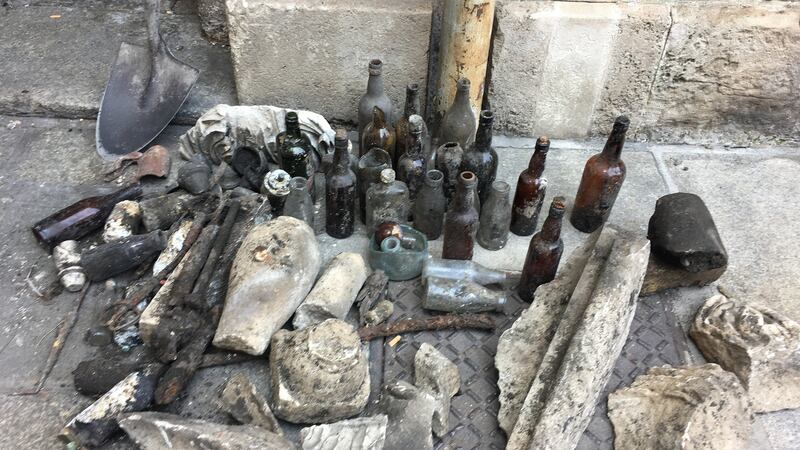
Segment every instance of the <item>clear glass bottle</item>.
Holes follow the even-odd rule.
[[[459,313],[472,313],[498,311],[503,311],[504,307],[507,302],[507,296],[504,290],[491,290],[479,284],[465,280],[456,280],[444,278],[428,277],[425,281],[425,291],[422,301],[423,309]]]
[[[406,91],[405,109],[402,117],[395,123],[396,143],[396,154],[397,158],[393,162],[393,166],[396,167],[399,160],[406,152],[409,144],[407,140],[409,136],[409,118],[413,115],[423,116],[420,106],[419,86],[417,83],[407,84]],[[423,153],[427,158],[429,151],[429,136],[427,127],[424,122],[422,124],[424,129],[423,134],[425,145]]]
[[[410,210],[410,204],[409,191],[405,183],[395,180],[395,171],[391,169],[385,169],[381,172],[380,179],[380,183],[375,184],[368,189],[366,196],[366,220],[367,234],[372,235],[377,226],[385,222],[396,222],[400,224],[406,223]]]
[[[308,189],[308,179],[301,177],[295,177],[291,179],[290,190],[283,207],[283,215],[294,217],[307,223],[314,229],[314,208],[312,199]]]
[[[446,259],[428,258],[425,263],[422,274],[423,278],[432,277],[444,278],[458,280],[468,280],[483,285],[498,284],[509,286],[520,280],[520,272],[490,269],[482,265],[470,260],[452,260]]]
[[[444,227],[444,236],[442,257],[446,259],[458,259],[467,260],[472,259],[475,234],[477,229],[479,218],[473,204],[475,197],[473,191],[477,183],[477,178],[472,172],[461,172],[452,207],[446,215]]]
[[[357,178],[359,197],[359,205],[360,215],[362,223],[366,223],[366,193],[371,186],[380,182],[380,175],[383,170],[392,168],[391,156],[384,150],[380,148],[372,148],[359,159],[358,164]]]
[[[535,232],[540,212],[546,192],[547,180],[543,175],[545,167],[545,161],[549,150],[550,142],[546,135],[537,139],[534,152],[526,169],[520,173],[517,184],[513,204],[510,231],[519,236],[529,236]]]
[[[463,156],[463,148],[456,142],[446,142],[438,148],[436,152],[435,167],[437,170],[441,171],[444,177],[444,190],[448,206],[452,200],[456,188],[458,177],[461,172],[460,169]]]
[[[426,163],[424,153],[424,122],[421,116],[417,115],[413,115],[410,119],[410,126],[407,151],[399,159],[396,169],[398,179],[406,184],[409,190],[412,202],[417,198],[417,194],[424,183],[426,172]]]
[[[374,59],[370,61],[368,66],[369,76],[366,93],[360,98],[358,109],[358,130],[360,138],[366,125],[372,120],[373,111],[373,107],[377,106],[383,111],[387,119],[391,119],[393,112],[393,106],[390,99],[384,90],[384,82],[382,76],[382,61],[378,59]]]
[[[531,238],[523,269],[520,283],[517,290],[523,301],[533,302],[535,290],[541,285],[552,281],[555,277],[563,250],[563,243],[561,236],[562,220],[566,206],[564,197],[555,197],[551,204],[549,214],[543,225],[542,229]]]
[[[332,166],[326,177],[326,230],[329,235],[336,238],[345,238],[353,234],[355,218],[356,184],[356,177],[350,166],[347,134],[345,129],[337,129],[335,139],[335,148]]]
[[[391,155],[392,161],[396,160],[395,155],[396,136],[394,130],[388,122],[384,113],[378,106],[373,108],[373,114],[372,121],[365,126],[360,141],[361,157],[369,149],[376,147],[381,148]]]
[[[508,240],[511,217],[510,186],[506,183],[502,181],[495,181],[492,185],[486,203],[482,205],[479,228],[476,237],[477,242],[484,248],[488,250],[498,250],[504,247]]]
[[[439,170],[429,170],[426,175],[423,186],[420,190],[414,203],[412,209],[414,220],[414,228],[425,234],[429,240],[434,240],[439,238],[442,233],[444,216],[446,209],[446,200],[444,195],[443,184],[444,176]]]
[[[458,142],[462,149],[468,148],[475,138],[476,126],[477,126],[475,116],[470,104],[470,90],[471,84],[468,79],[462,78],[457,81],[457,90],[453,103],[445,113],[439,128],[439,142]]]
[[[293,177],[302,177],[308,179],[312,179],[315,169],[312,155],[314,150],[307,137],[303,135],[300,129],[298,115],[293,110],[286,113],[285,123],[286,129],[285,134],[276,137],[276,144],[280,161],[280,167]]]
[[[478,179],[478,191],[481,203],[486,202],[490,188],[496,177],[498,162],[498,157],[496,152],[492,146],[492,127],[494,115],[491,111],[485,110],[480,113],[479,124],[474,143],[464,152],[461,165],[461,171],[469,171],[475,174]]]

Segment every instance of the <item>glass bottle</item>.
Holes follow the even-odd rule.
[[[480,222],[476,238],[477,242],[484,248],[488,250],[498,250],[504,247],[508,241],[509,229],[511,218],[510,187],[507,182],[499,181],[495,181],[492,185],[486,203],[482,205],[480,216]]]
[[[419,90],[419,86],[417,83],[407,84],[406,91],[405,109],[402,117],[395,123],[396,143],[396,158],[393,162],[394,167],[397,167],[398,159],[406,153],[408,145],[407,139],[409,136],[409,118],[413,115],[422,115],[420,107]],[[429,152],[428,145],[428,130],[423,120],[423,125],[424,129],[423,133],[426,143],[426,147],[423,152],[427,157]]]
[[[290,216],[306,222],[313,230],[314,226],[314,208],[312,199],[308,189],[308,179],[301,177],[295,177],[291,179],[290,187],[290,191],[286,198],[283,208],[283,215]]]
[[[385,222],[396,222],[401,224],[406,223],[410,210],[410,205],[409,192],[407,186],[403,182],[395,180],[395,171],[391,169],[385,169],[381,172],[380,179],[380,183],[375,184],[368,189],[366,196],[366,220],[367,234],[372,235],[377,226]]]
[[[446,259],[456,259],[467,260],[472,259],[475,235],[478,224],[479,218],[473,204],[476,197],[471,193],[477,183],[477,178],[472,172],[462,172],[459,177],[459,181],[453,201],[452,207],[446,215],[444,227],[444,236],[442,257]]]
[[[391,157],[393,162],[395,159],[395,152],[396,136],[394,130],[387,121],[384,112],[377,106],[373,108],[373,114],[372,121],[366,125],[361,136],[361,155],[363,156],[365,149],[370,149],[376,147],[384,149]]]
[[[80,265],[90,281],[101,281],[139,266],[153,256],[164,250],[167,242],[165,232],[158,230],[145,234],[132,236],[96,246],[82,252],[80,259]]]
[[[478,193],[482,204],[486,201],[490,188],[496,177],[498,162],[498,157],[496,152],[492,146],[492,126],[494,118],[493,112],[486,110],[480,112],[480,119],[477,133],[474,142],[463,155],[461,166],[461,171],[469,171],[475,174],[478,179]]]
[[[436,152],[435,167],[437,170],[441,171],[444,177],[444,190],[448,206],[452,200],[456,187],[463,155],[463,148],[456,142],[446,142],[438,148]]]
[[[446,208],[446,200],[444,195],[443,186],[444,175],[437,170],[428,170],[423,185],[418,194],[416,200],[413,205],[412,209],[414,220],[414,228],[426,235],[429,240],[433,240],[437,239],[441,236],[442,232],[444,216]]]
[[[425,262],[422,274],[423,278],[434,277],[458,280],[468,280],[482,285],[495,284],[510,285],[516,283],[520,278],[520,272],[490,269],[482,265],[470,260],[453,260],[432,258],[428,258]]]
[[[140,184],[136,183],[110,194],[85,198],[41,220],[32,226],[32,232],[39,242],[51,248],[61,241],[68,240],[77,240],[103,226],[107,218],[116,204],[122,201],[136,199],[142,195],[142,189]]]
[[[423,309],[459,313],[472,313],[498,311],[503,311],[507,298],[505,291],[488,289],[480,284],[464,280],[457,280],[444,278],[428,277],[425,281],[425,291],[422,301]]]
[[[313,149],[307,137],[303,135],[300,129],[298,116],[296,112],[292,111],[286,113],[285,123],[286,129],[285,135],[280,139],[276,138],[276,143],[280,160],[280,166],[284,170],[292,177],[302,177],[308,179],[312,179],[315,169],[312,155]]]
[[[373,107],[377,106],[382,110],[387,118],[391,119],[393,112],[393,106],[391,101],[384,91],[384,84],[382,76],[382,61],[378,59],[374,59],[369,62],[369,78],[366,93],[360,98],[358,109],[358,127],[359,139],[363,135],[363,131],[366,126],[372,119],[373,111]]]
[[[533,302],[535,292],[538,286],[552,281],[555,277],[563,250],[563,243],[560,236],[563,216],[565,209],[565,198],[556,196],[551,203],[549,214],[543,225],[541,230],[532,237],[529,246],[521,276],[521,280],[517,290],[523,301]]]
[[[396,169],[398,179],[406,184],[410,193],[410,199],[414,201],[424,182],[426,171],[426,163],[424,153],[424,122],[421,116],[417,115],[413,115],[410,119],[409,127],[410,126],[407,152],[400,157]]]
[[[519,176],[513,203],[512,216],[510,231],[519,236],[528,236],[534,234],[538,222],[538,218],[546,192],[547,180],[543,176],[546,157],[549,150],[550,142],[546,135],[537,139],[534,152],[530,160],[528,168],[521,172]]]
[[[371,186],[380,182],[380,175],[383,170],[392,168],[391,156],[385,150],[376,147],[371,149],[359,159],[357,178],[359,197],[359,210],[362,223],[366,223],[366,193]]]
[[[326,177],[326,230],[329,235],[336,238],[347,238],[353,233],[355,219],[356,177],[350,166],[347,134],[345,129],[337,129],[335,137],[335,146],[333,164]]]
[[[277,169],[267,173],[262,183],[261,193],[266,195],[271,207],[271,212],[277,216],[282,215],[285,202],[291,190],[291,181],[292,177],[285,171],[281,169]]]
[[[576,197],[570,220],[573,226],[580,231],[590,234],[598,228],[607,220],[626,175],[626,167],[620,156],[630,121],[626,116],[619,116],[615,121],[612,131],[602,152],[591,157],[586,163]]]
[[[470,104],[470,81],[465,78],[460,78],[457,83],[457,90],[453,103],[444,115],[439,130],[439,142],[458,142],[462,149],[466,149],[475,140],[476,124],[476,120]]]

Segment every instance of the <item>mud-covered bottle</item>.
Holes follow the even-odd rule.
[[[546,157],[549,150],[550,142],[547,137],[543,136],[537,139],[534,152],[529,162],[528,168],[521,172],[519,176],[513,203],[510,231],[519,236],[529,236],[535,232],[540,212],[546,192],[547,180],[543,175]]]
[[[503,311],[504,307],[507,302],[507,294],[502,290],[491,290],[479,284],[466,280],[458,280],[434,277],[428,277],[425,281],[425,289],[421,307],[431,310],[460,313],[472,313],[498,311]]]
[[[406,223],[410,212],[410,204],[409,191],[406,185],[402,182],[395,179],[395,171],[391,169],[386,169],[381,172],[380,181],[369,188],[366,197],[366,220],[367,234],[372,235],[377,226],[385,222],[395,222],[401,224]]]
[[[486,110],[480,112],[479,124],[474,143],[464,152],[461,165],[461,171],[468,171],[474,173],[478,179],[478,191],[481,203],[486,201],[490,188],[496,177],[498,162],[498,156],[492,145],[492,126],[494,118],[493,112]]]
[[[32,226],[32,232],[39,242],[51,248],[60,242],[66,240],[77,240],[102,227],[116,204],[122,201],[136,199],[142,195],[142,187],[137,183],[110,194],[85,198],[41,220]]]
[[[283,208],[282,215],[289,216],[305,221],[314,230],[314,210],[313,201],[308,188],[308,179],[301,177],[293,177],[290,183],[290,191],[286,198]]]
[[[405,108],[402,117],[396,122],[394,127],[396,136],[396,159],[392,162],[395,168],[401,156],[406,153],[409,144],[407,140],[410,134],[409,120],[412,115],[417,115],[422,116],[422,112],[420,107],[419,86],[416,82],[407,85],[406,90]],[[428,130],[423,120],[423,135],[426,144],[423,153],[427,158],[429,152],[428,145]]]
[[[436,150],[435,168],[443,173],[444,179],[443,185],[448,207],[452,200],[456,187],[458,178],[461,172],[460,169],[463,156],[463,148],[456,142],[445,142]]]
[[[378,59],[374,59],[370,61],[368,66],[369,76],[366,93],[360,98],[358,109],[358,128],[359,138],[361,138],[363,131],[366,126],[372,119],[373,111],[373,107],[378,106],[384,113],[388,121],[392,119],[393,107],[391,100],[384,91],[384,82],[382,76],[382,61]]]
[[[101,281],[134,268],[145,262],[151,257],[156,255],[166,247],[166,237],[163,231],[158,230],[142,235],[135,235],[117,240],[112,242],[99,245],[82,252],[80,259],[80,265],[90,281]]]
[[[474,141],[477,123],[470,103],[470,90],[471,84],[468,79],[462,78],[457,81],[457,88],[453,103],[445,113],[440,125],[438,134],[440,143],[449,142],[458,142],[462,149],[466,149]]]
[[[591,157],[586,163],[570,217],[570,221],[575,228],[586,233],[590,233],[596,230],[607,220],[626,175],[626,168],[624,162],[620,158],[630,120],[625,116],[619,116],[615,121],[612,131],[602,152]]]
[[[361,135],[360,147],[362,156],[369,149],[376,147],[384,150],[391,156],[392,161],[396,160],[395,154],[396,136],[393,128],[388,122],[385,114],[377,105],[373,110],[372,120],[365,127]]]
[[[446,209],[446,201],[443,189],[443,174],[437,170],[428,170],[423,185],[420,190],[414,203],[412,209],[414,220],[414,228],[426,235],[429,240],[434,240],[439,238],[442,233],[444,216]]]
[[[479,218],[478,214],[474,207],[475,197],[473,191],[477,183],[477,178],[472,172],[462,172],[459,177],[459,181],[451,208],[446,215],[445,219],[442,257],[446,259],[454,259],[467,260],[472,259],[475,235],[477,230]]]
[[[326,230],[329,235],[336,238],[347,238],[353,233],[355,220],[356,183],[356,177],[350,167],[347,133],[343,128],[336,131],[333,164],[326,177]]]
[[[409,190],[412,202],[416,199],[418,191],[423,187],[426,171],[426,162],[424,154],[424,129],[425,125],[421,116],[417,115],[413,115],[410,119],[410,126],[407,151],[399,159],[396,170],[398,179],[406,184]]]
[[[362,223],[366,223],[366,193],[371,186],[380,182],[380,175],[383,170],[393,168],[390,155],[384,150],[380,148],[373,148],[359,158],[357,178],[359,198],[359,205],[360,215]]]
[[[539,232],[534,235],[531,239],[522,272],[520,283],[517,290],[523,300],[529,302],[533,301],[535,290],[541,285],[552,281],[555,277],[563,250],[563,244],[561,236],[562,221],[565,209],[565,199],[561,197],[555,197],[551,204],[548,216]]]
[[[298,116],[296,112],[292,111],[286,113],[285,123],[286,131],[280,139],[276,138],[276,143],[280,160],[280,166],[284,170],[292,177],[302,177],[308,179],[312,178],[315,170],[313,156],[312,158],[313,149],[307,137],[303,135],[300,129]]]
[[[488,250],[498,250],[504,247],[508,241],[509,229],[511,218],[510,187],[508,184],[502,181],[495,181],[492,185],[486,202],[482,206],[480,214],[480,222],[478,231],[476,237],[477,242],[484,248]]]

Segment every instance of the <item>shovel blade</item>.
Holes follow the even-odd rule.
[[[140,46],[122,43],[102,99],[98,115],[96,134],[97,152],[105,159],[114,159],[131,152],[141,150],[163,131],[173,118],[183,104],[199,75],[198,70],[174,58],[165,48],[157,54],[154,66],[154,75],[150,77],[151,56],[148,48]]]

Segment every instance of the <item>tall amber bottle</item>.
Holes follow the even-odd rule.
[[[396,136],[393,128],[387,121],[383,110],[376,106],[373,109],[372,121],[367,124],[361,136],[360,147],[360,156],[362,156],[369,150],[376,147],[384,150],[392,157],[392,161],[396,161],[395,154]]]
[[[513,203],[510,231],[520,236],[529,236],[535,232],[540,212],[546,192],[547,181],[543,174],[545,167],[545,162],[551,141],[545,136],[537,138],[534,153],[530,160],[528,168],[521,172],[519,176]]]
[[[582,232],[590,233],[596,230],[607,220],[626,175],[626,167],[620,157],[630,121],[626,116],[619,116],[615,121],[612,131],[602,152],[591,157],[586,163],[571,215],[570,220],[573,226]]]
[[[358,126],[359,138],[361,137],[364,129],[371,119],[373,112],[373,107],[378,106],[385,114],[387,120],[391,120],[393,112],[393,105],[390,99],[384,91],[384,82],[382,76],[382,61],[379,59],[374,59],[370,61],[368,66],[369,76],[366,93],[361,97],[358,108]]]
[[[521,280],[517,290],[522,300],[529,302],[533,301],[535,290],[541,285],[552,281],[555,277],[563,250],[563,243],[561,237],[562,220],[565,209],[565,198],[556,196],[551,203],[549,214],[543,225],[542,229],[532,237],[522,271]]]
[[[417,194],[423,185],[426,173],[426,162],[424,154],[424,122],[421,116],[417,115],[413,115],[410,120],[410,133],[408,137],[408,147],[407,152],[400,157],[397,166],[397,179],[405,183],[408,188],[412,202],[417,198]]]
[[[142,195],[142,187],[137,183],[107,195],[85,198],[37,222],[32,228],[32,232],[39,242],[51,248],[60,242],[67,240],[76,240],[103,226],[112,209],[119,201],[136,199]]]
[[[480,113],[479,124],[474,143],[464,152],[461,165],[461,171],[468,171],[474,173],[478,179],[478,183],[477,187],[481,204],[485,203],[491,187],[496,177],[498,162],[498,157],[496,152],[492,146],[492,127],[494,115],[491,111],[485,110]]]
[[[472,172],[461,172],[451,208],[446,215],[445,219],[442,258],[449,259],[468,260],[472,259],[475,235],[478,227],[479,217],[474,207],[474,197],[471,190],[477,183],[477,177]]]
[[[412,115],[417,115],[422,116],[420,105],[419,86],[416,82],[407,85],[406,90],[405,109],[402,117],[396,122],[394,127],[396,136],[396,158],[393,162],[393,166],[396,167],[399,160],[406,152],[409,145],[408,139],[410,134],[409,120]],[[428,130],[423,120],[423,134],[426,144],[423,154],[427,157],[429,152],[428,145]]]
[[[335,137],[335,148],[332,167],[326,177],[326,230],[329,235],[336,238],[345,238],[351,236],[354,230],[355,214],[356,186],[356,176],[350,167],[347,133],[345,129],[337,129]]]
[[[453,103],[446,112],[439,127],[439,143],[452,142],[458,142],[462,149],[468,149],[470,144],[474,141],[476,129],[476,120],[470,104],[470,88],[471,84],[468,79],[462,78],[457,81],[457,90]]]

